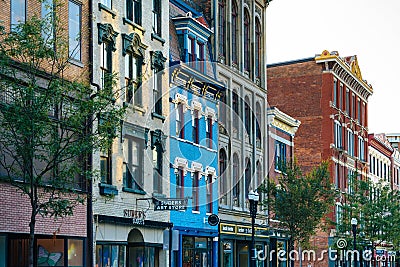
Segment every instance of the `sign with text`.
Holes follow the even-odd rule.
[[[154,202],[154,209],[155,211],[172,210],[177,210],[175,211],[182,210],[186,210],[188,201],[187,199],[180,199],[170,198],[167,198],[163,199],[155,199]]]
[[[243,225],[239,225],[223,223],[220,223],[220,233],[223,234],[229,234],[240,235],[251,236],[252,232],[252,230],[251,226]],[[270,229],[263,227],[255,227],[255,236],[260,237],[268,237],[268,230]]]
[[[123,211],[125,219],[126,218],[132,218],[132,224],[144,225],[145,224],[144,221],[146,216],[144,211],[137,210],[131,209],[124,209]]]

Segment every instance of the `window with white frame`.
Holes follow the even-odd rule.
[[[199,211],[199,172],[197,171],[193,173],[192,188],[192,210],[195,211]]]
[[[341,149],[343,148],[342,143],[342,127],[339,121],[334,121],[334,143],[335,147]]]
[[[365,159],[365,153],[364,140],[360,135],[358,138],[358,153],[359,159],[364,161]]]
[[[144,140],[134,137],[129,136],[125,136],[124,141],[123,147],[124,151],[124,168],[123,179],[124,187],[127,188],[137,190],[143,190],[144,183],[143,174],[144,149]]]
[[[213,120],[211,116],[207,116],[209,117],[206,117],[206,143],[207,147],[212,149],[213,145],[213,140],[212,142],[213,134]]]
[[[212,198],[213,192],[213,176],[212,174],[208,174],[207,176],[206,185],[206,202],[207,200],[206,207],[206,213],[212,213],[213,209],[213,196]]]
[[[154,33],[160,37],[161,37],[161,0],[153,0],[153,33]]]
[[[142,23],[142,0],[126,0],[126,18],[136,24],[141,25]]]
[[[279,141],[275,141],[275,170],[277,170],[282,171],[286,165],[287,160],[286,157],[286,144],[283,143]]]
[[[348,153],[350,156],[354,156],[354,136],[353,132],[349,129],[347,131],[348,148]]]
[[[101,0],[101,4],[105,6],[110,9],[112,9],[112,0]]]
[[[178,103],[176,110],[176,135],[180,138],[184,139],[185,135],[184,134],[184,103]]]
[[[77,4],[76,2],[70,1],[69,2],[69,9],[68,7],[69,17],[68,31],[69,37],[69,57],[74,60],[81,61],[81,4]]]

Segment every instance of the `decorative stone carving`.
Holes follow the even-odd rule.
[[[99,29],[98,36],[98,44],[107,43],[111,44],[112,50],[115,51],[116,51],[116,47],[115,46],[116,42],[116,38],[118,35],[118,33],[114,31],[114,30],[111,24],[104,24],[98,23],[98,31]]]
[[[142,43],[141,40],[140,36],[136,33],[132,33],[128,35],[126,34],[122,34],[123,40],[123,55],[125,55],[128,53],[132,53],[133,55],[142,57],[144,59],[145,54],[145,50],[146,50],[148,46]]]
[[[166,61],[166,59],[163,55],[161,51],[152,51],[150,52],[151,58],[151,67],[152,69],[156,69],[160,70],[164,69],[164,65]]]

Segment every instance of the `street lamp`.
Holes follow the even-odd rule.
[[[357,249],[356,248],[356,241],[357,225],[357,220],[356,218],[352,218],[351,221],[353,236],[353,255],[355,255],[354,263],[354,267],[358,266],[357,265],[357,263],[358,253],[356,253]]]
[[[255,237],[255,220],[257,213],[257,209],[259,198],[259,194],[255,191],[251,190],[248,195],[248,199],[250,204],[250,213],[252,220],[252,228],[251,245],[250,249],[251,253],[250,263],[250,267],[256,267],[256,256]]]

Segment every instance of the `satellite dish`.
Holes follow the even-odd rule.
[[[214,226],[218,225],[219,221],[219,219],[218,215],[214,214],[210,214],[212,215],[209,215],[208,220],[209,225]]]

